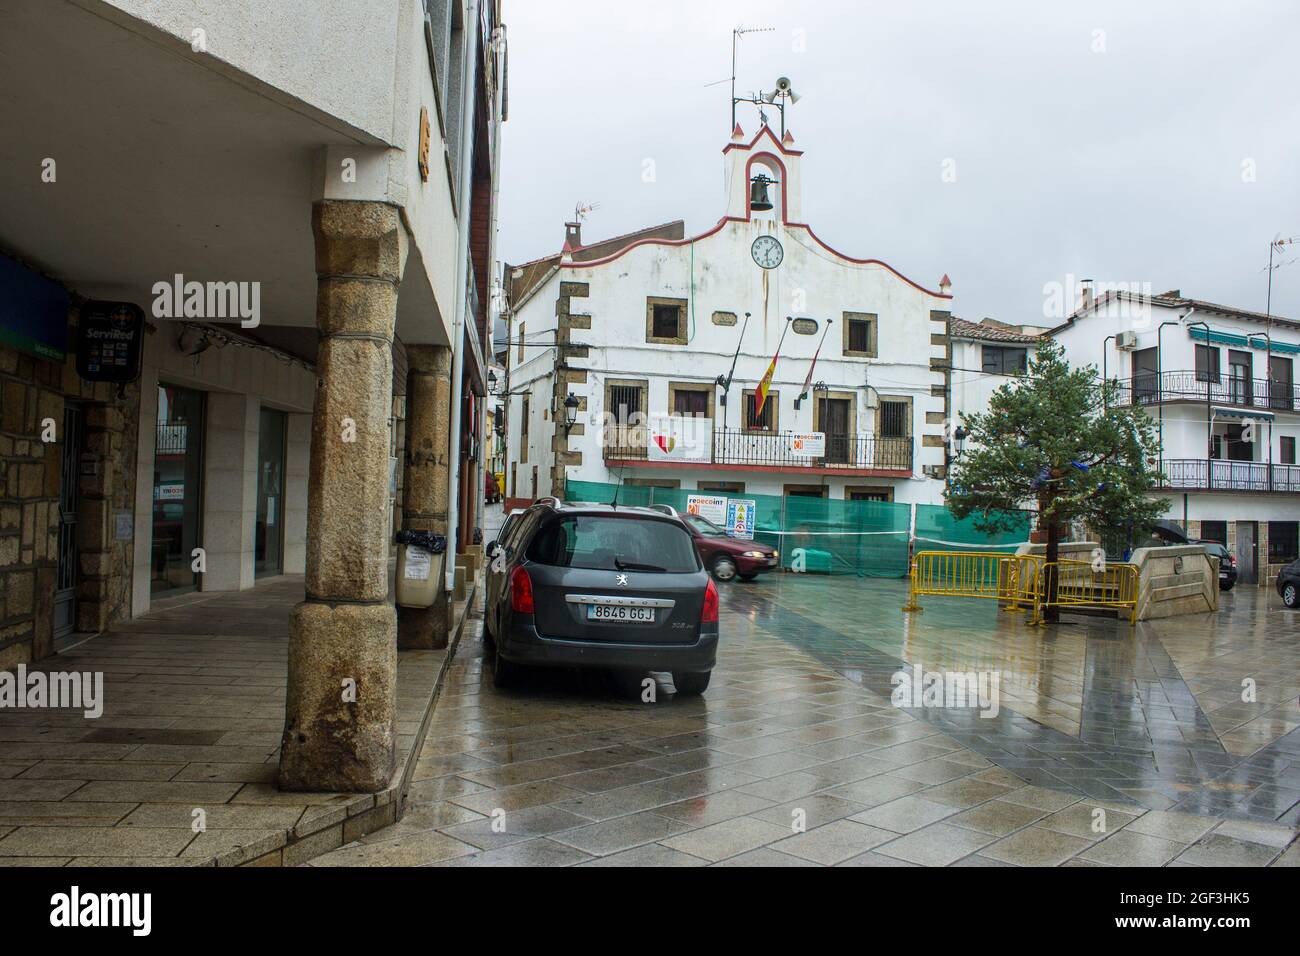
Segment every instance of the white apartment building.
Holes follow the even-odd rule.
[[[950,286],[946,276],[933,291],[879,260],[856,257],[825,244],[807,223],[801,201],[803,155],[788,132],[781,138],[765,125],[749,137],[737,126],[723,152],[726,212],[713,228],[688,239],[680,221],[593,245],[583,245],[579,223],[570,223],[562,253],[508,270],[510,330],[508,497],[516,501],[562,493],[566,481],[615,482],[718,492],[940,504],[949,456],[943,425],[950,415],[948,393]],[[780,343],[780,355],[767,399],[760,412],[755,393]]]
[[[1120,382],[1121,401],[1140,405],[1157,421],[1161,438],[1160,464],[1168,479],[1159,493],[1171,501],[1166,517],[1183,525],[1191,537],[1220,541],[1236,554],[1241,583],[1268,585],[1281,565],[1296,558],[1300,545],[1300,472],[1296,448],[1300,435],[1300,391],[1296,387],[1295,362],[1300,356],[1300,322],[1182,296],[1178,290],[1152,296],[1112,291],[1094,299],[1086,293],[1080,308],[1049,334],[1061,342],[1072,365],[1094,363],[1105,377]]]
[[[1017,326],[986,318],[977,323],[954,316],[949,324],[952,344],[951,398],[954,431],[960,424],[963,416],[985,411],[993,393],[1027,368],[1027,364],[1042,337],[1043,327],[1023,325]]]

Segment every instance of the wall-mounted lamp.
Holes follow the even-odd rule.
[[[576,423],[580,404],[579,400],[571,391],[567,396],[564,402],[564,423],[565,435],[568,436],[571,429]]]
[[[959,425],[953,432],[955,447],[955,451],[954,458],[958,458],[964,453],[966,441],[970,433],[968,429],[964,426]]]
[[[489,393],[494,395],[498,394],[499,381],[495,374],[492,370],[489,370],[487,376],[487,384]]]

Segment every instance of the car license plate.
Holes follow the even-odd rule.
[[[653,608],[605,604],[592,604],[587,607],[587,620],[626,623],[655,623],[655,612]]]

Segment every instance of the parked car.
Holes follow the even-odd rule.
[[[717,589],[702,564],[684,522],[650,509],[599,504],[567,505],[549,498],[528,508],[488,549],[493,554],[499,547],[503,560],[489,563],[483,625],[496,685],[505,686],[521,677],[520,665],[599,667],[640,671],[670,671],[678,694],[700,694],[707,688],[717,653],[719,599]]]
[[[1278,574],[1276,586],[1285,606],[1292,609],[1300,608],[1300,560],[1296,560],[1284,566]]]
[[[1235,559],[1225,546],[1219,542],[1204,540],[1195,540],[1190,543],[1204,546],[1207,552],[1219,559],[1219,588],[1223,591],[1229,591],[1235,586],[1238,576],[1238,571]]]
[[[513,509],[506,515],[502,525],[497,531],[496,542],[504,541],[507,537],[514,525],[525,512],[525,509]],[[493,550],[490,544],[487,550],[489,553]]]
[[[738,576],[745,581],[751,581],[759,574],[779,568],[779,551],[761,543],[735,537],[724,529],[699,515],[679,512],[667,505],[652,505],[651,508],[681,519],[691,533],[701,560],[717,581],[728,581]]]

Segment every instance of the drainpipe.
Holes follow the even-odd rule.
[[[444,575],[444,586],[447,593],[455,590],[455,557],[459,548],[460,449],[463,391],[462,386],[464,359],[465,314],[469,300],[467,292],[469,259],[469,236],[471,205],[472,171],[471,157],[474,134],[477,59],[479,42],[479,0],[468,0],[463,32],[466,42],[462,83],[461,121],[458,166],[460,173],[456,279],[456,301],[452,332],[453,359],[452,368],[449,450],[448,512],[447,521],[449,546]]]

